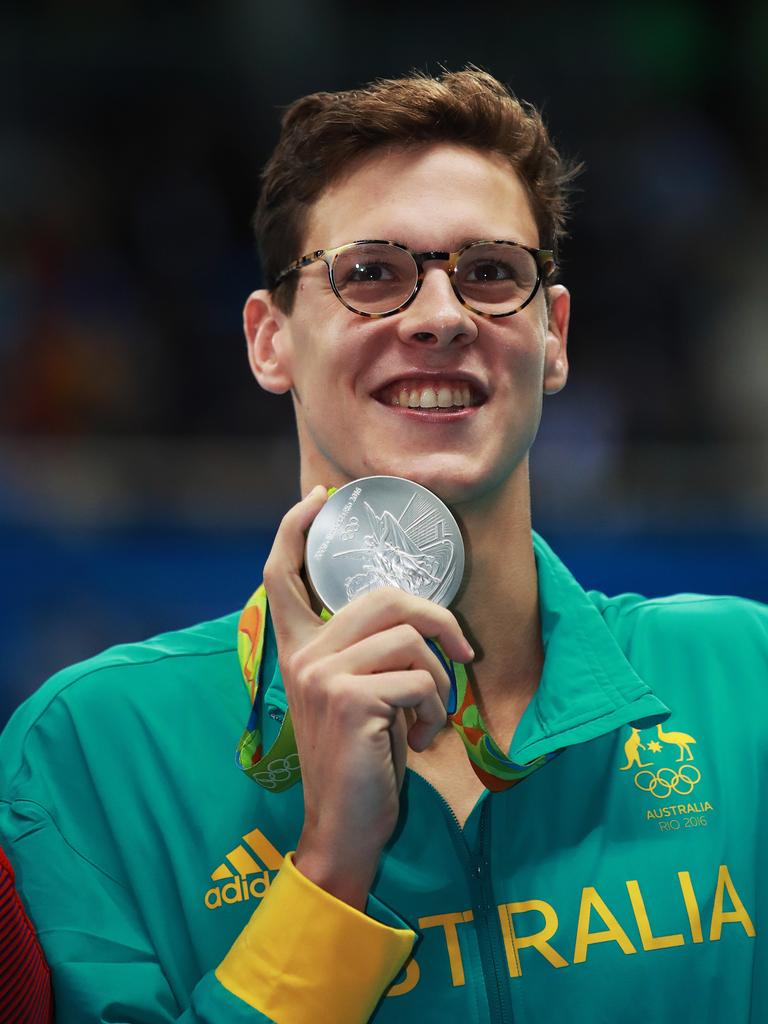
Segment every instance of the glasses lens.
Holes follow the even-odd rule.
[[[460,257],[456,267],[455,282],[460,293],[467,303],[481,312],[496,313],[509,313],[519,308],[532,294],[536,286],[538,275],[538,268],[534,256],[522,247],[507,243],[481,243],[469,247]]]
[[[361,243],[353,246],[336,256],[332,271],[335,287],[346,304],[354,310],[370,313],[384,313],[398,308],[410,297],[417,283],[418,274],[417,265],[409,253],[395,246],[377,243]]]

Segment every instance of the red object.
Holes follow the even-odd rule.
[[[53,1019],[53,1004],[49,969],[31,923],[16,892],[12,866],[0,848],[0,1024],[49,1024]]]

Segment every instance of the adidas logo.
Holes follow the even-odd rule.
[[[211,881],[225,883],[208,888],[204,898],[206,907],[211,910],[218,909],[224,904],[233,904],[252,899],[262,899],[268,891],[271,883],[270,872],[276,873],[282,864],[283,856],[259,829],[255,829],[242,837],[242,842],[227,854],[224,862],[211,873]]]

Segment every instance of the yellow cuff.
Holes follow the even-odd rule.
[[[388,927],[341,901],[310,881],[294,866],[292,853],[288,853],[268,892],[215,973],[221,984],[244,1002],[281,1024],[360,1024],[367,1022],[382,994],[410,955],[416,937],[413,931]]]

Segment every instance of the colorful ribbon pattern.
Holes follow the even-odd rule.
[[[239,767],[262,787],[274,792],[284,791],[300,781],[301,772],[290,711],[286,712],[277,737],[268,752],[264,753],[257,706],[260,666],[262,662],[267,612],[267,597],[263,583],[251,597],[241,615],[238,628],[238,654],[245,684],[248,690],[252,708],[247,726],[238,744],[236,757]],[[460,735],[475,773],[489,791],[500,791],[515,785],[557,755],[560,750],[543,755],[528,764],[520,765],[509,759],[488,733],[478,709],[464,665],[448,659],[434,641],[428,640],[428,644],[440,659],[451,680],[451,691],[448,708],[450,722]],[[329,618],[331,614],[324,610],[324,617]]]

